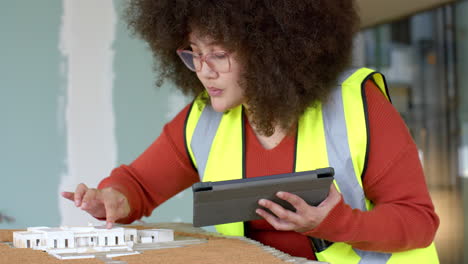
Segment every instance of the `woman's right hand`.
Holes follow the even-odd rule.
[[[96,218],[106,219],[106,224],[107,228],[111,228],[116,221],[129,215],[130,211],[130,207],[127,198],[120,192],[110,187],[102,189],[88,188],[85,184],[81,183],[76,188],[75,192],[62,192],[61,195],[65,198],[74,202],[76,207],[78,207],[87,212],[91,215]]]

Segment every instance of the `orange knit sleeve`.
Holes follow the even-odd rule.
[[[127,218],[118,220],[121,223],[130,223],[140,218],[144,215],[149,216],[156,207],[176,194],[189,187],[194,183],[200,180],[197,172],[193,167],[186,152],[184,132],[185,119],[190,108],[189,104],[170,122],[165,125],[161,134],[138,158],[129,165],[123,165],[113,170],[110,176],[101,181],[98,188],[112,187],[121,192],[127,197],[131,208],[131,213]]]
[[[359,249],[386,252],[395,252],[428,246],[433,240],[439,224],[439,219],[435,212],[426,184],[419,158],[417,148],[405,124],[397,111],[385,98],[375,85],[370,81],[366,84],[365,92],[368,108],[368,115],[370,135],[367,169],[363,178],[363,186],[366,197],[373,202],[375,206],[371,211],[365,212],[351,208],[342,201],[333,209],[319,226],[304,234],[333,241],[346,242]]]

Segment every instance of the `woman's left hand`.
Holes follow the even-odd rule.
[[[318,226],[328,214],[341,199],[341,195],[333,184],[331,184],[329,193],[326,199],[317,206],[312,206],[308,204],[300,197],[294,194],[286,192],[278,192],[277,197],[286,201],[292,205],[296,210],[296,212],[286,209],[276,203],[266,199],[259,200],[258,204],[263,207],[268,209],[276,215],[273,215],[262,209],[257,209],[255,212],[261,216],[277,230],[284,231],[306,232]]]

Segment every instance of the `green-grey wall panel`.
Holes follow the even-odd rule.
[[[60,73],[61,57],[58,47],[62,9],[61,0],[41,1],[16,0],[14,1],[1,1],[0,6],[0,147],[0,212],[15,217],[16,223],[0,223],[0,228],[15,228],[39,225],[57,226],[60,222],[57,204],[57,191],[59,179],[64,172],[65,143],[62,117],[58,114],[64,91],[63,80]]]
[[[177,96],[175,87],[167,83],[161,89],[155,88],[155,74],[153,70],[153,61],[151,53],[144,42],[131,35],[122,18],[123,10],[123,1],[116,1],[116,8],[119,16],[116,34],[114,68],[115,73],[114,88],[114,108],[116,120],[116,135],[118,147],[118,162],[126,164],[132,161],[146,149],[159,135],[164,125],[172,118],[171,109],[182,109],[188,100],[178,104],[179,100],[170,100],[171,97]],[[186,190],[156,209],[151,217],[143,220],[149,222],[160,222],[175,221],[192,222],[192,201],[191,190]],[[170,180],[170,174],[167,179]]]

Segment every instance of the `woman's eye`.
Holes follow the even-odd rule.
[[[215,53],[214,56],[214,58],[218,59],[222,59],[226,58],[226,54],[224,53]]]

